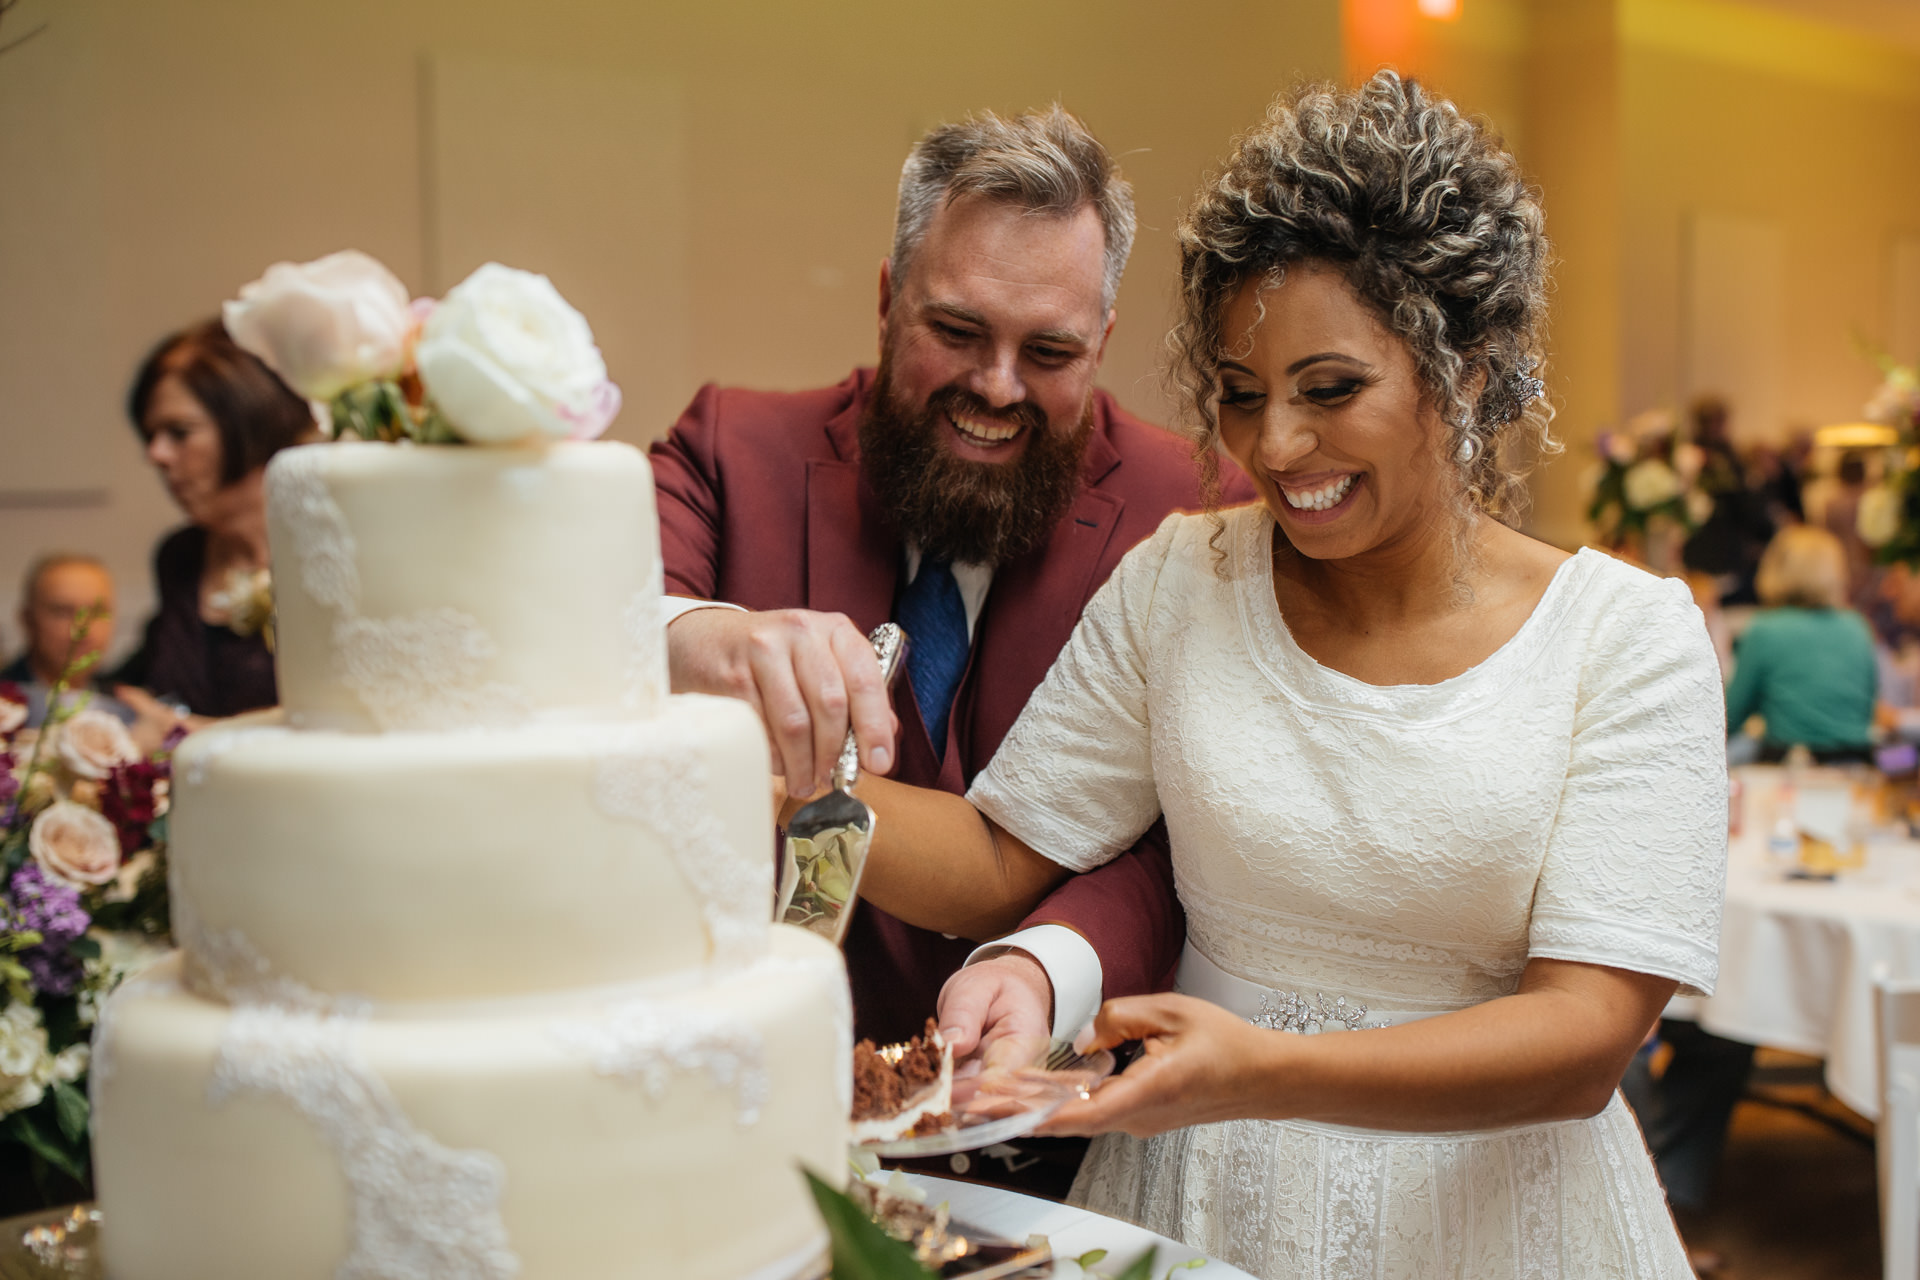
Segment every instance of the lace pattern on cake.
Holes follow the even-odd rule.
[[[271,964],[239,928],[211,929],[203,922],[176,864],[170,882],[171,926],[183,956],[182,974],[187,988],[197,994],[235,1006],[271,1005],[288,1010],[358,1016],[367,1013],[370,1003],[362,997],[325,994],[275,970]]]
[[[766,881],[766,861],[736,847],[708,798],[710,790],[707,765],[701,758],[677,744],[638,741],[597,761],[593,791],[594,803],[610,817],[647,826],[662,840],[700,902],[713,950],[713,963],[724,969],[751,963],[764,955],[771,904]]]
[[[530,713],[526,695],[510,685],[482,679],[498,650],[477,618],[445,606],[378,620],[360,616],[361,587],[354,534],[326,484],[319,451],[289,450],[276,457],[267,474],[268,500],[292,536],[303,589],[333,614],[332,641],[341,679],[358,697],[373,720],[382,730],[439,730],[472,727],[502,727],[523,723]]]
[[[600,1074],[638,1083],[653,1101],[661,1101],[678,1072],[704,1072],[715,1089],[732,1089],[736,1102],[736,1122],[743,1127],[756,1124],[768,1097],[768,1083],[763,1036],[751,1024],[717,1011],[662,1001],[636,1000],[610,1007],[594,1020],[567,1020],[556,1024],[553,1032],[563,1045],[586,1054]]]
[[[450,1150],[414,1127],[380,1078],[362,1064],[352,1045],[357,1019],[259,1005],[236,1008],[224,1036],[208,1093],[215,1106],[236,1095],[255,1094],[284,1099],[315,1125],[336,1156],[351,1193],[353,1225],[350,1253],[334,1273],[339,1280],[416,1280],[427,1277],[467,1280],[510,1280],[520,1272],[519,1260],[509,1247],[498,1205],[505,1182],[505,1167],[490,1152]]]
[[[627,646],[628,663],[622,701],[623,709],[631,714],[648,717],[658,714],[668,694],[667,650],[664,620],[664,580],[656,563],[654,580],[648,589],[636,593],[623,613],[622,620]]]

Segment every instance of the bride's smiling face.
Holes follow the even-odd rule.
[[[1406,346],[1379,322],[1336,271],[1309,263],[1289,266],[1278,286],[1256,279],[1243,285],[1223,316],[1219,424],[1223,445],[1255,486],[1294,548],[1315,560],[1341,560],[1444,529],[1458,481],[1442,454],[1443,424],[1433,408]]]

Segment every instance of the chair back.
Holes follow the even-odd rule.
[[[1877,975],[1877,1027],[1882,1086],[1881,1111],[1876,1142],[1883,1242],[1883,1274],[1886,1280],[1920,1280],[1920,979],[1893,980]]]

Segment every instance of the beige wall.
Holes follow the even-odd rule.
[[[515,264],[548,271],[596,322],[633,406],[615,434],[644,442],[705,379],[787,388],[822,383],[873,357],[875,277],[890,231],[893,188],[906,146],[926,125],[977,107],[1018,110],[1058,98],[1080,113],[1117,153],[1136,184],[1142,227],[1103,381],[1133,408],[1163,413],[1156,377],[1174,264],[1169,236],[1180,204],[1233,134],[1297,77],[1330,78],[1340,71],[1338,0],[1218,0],[1200,7],[1083,0],[1041,5],[992,0],[960,9],[881,2],[638,4],[617,0],[274,0],[22,0],[0,37],[46,23],[46,31],[0,60],[0,605],[0,640],[13,641],[12,583],[35,552],[57,545],[105,553],[122,581],[122,642],[147,608],[146,556],[175,516],[120,417],[119,401],[134,363],[159,334],[206,313],[270,261],[356,245],[384,259],[416,290],[444,288],[475,226],[492,229]],[[491,62],[507,67],[537,122],[578,120],[582,102],[623,102],[680,136],[641,148],[656,187],[606,172],[608,154],[624,154],[617,127],[553,137],[538,201],[512,172],[469,218],[435,205],[451,191],[476,207],[485,195],[484,143],[526,162],[527,138],[512,139],[499,103],[473,105],[465,121],[432,120],[432,106],[463,100],[424,69]],[[641,234],[627,235],[601,202],[631,200]],[[663,259],[660,237],[683,238]]]

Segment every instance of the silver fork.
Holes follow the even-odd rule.
[[[805,927],[840,945],[851,919],[875,824],[875,816],[870,808],[849,793],[860,772],[855,735],[850,729],[833,771],[829,790],[801,808],[788,823],[783,847],[781,880],[775,920]],[[897,624],[886,622],[869,635],[880,664],[883,681],[890,682],[903,657],[908,638]]]

